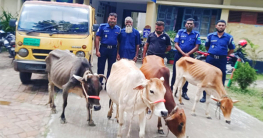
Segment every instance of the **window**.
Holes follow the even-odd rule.
[[[177,17],[177,11],[178,9],[176,7],[172,6],[159,5],[158,9],[157,20],[159,21],[163,21],[165,24],[165,31],[175,30],[174,29],[174,27],[176,23]]]
[[[185,28],[185,24],[187,19],[189,18],[193,18],[195,20],[194,22],[195,26],[194,30],[199,31],[201,36],[205,36],[209,33],[213,32],[214,31],[214,27],[216,20],[220,19],[219,18],[220,12],[220,10],[205,9],[201,8],[185,8],[183,18],[182,28]]]
[[[251,12],[246,12],[234,11],[230,11],[229,13],[229,17],[228,22],[238,23],[253,24],[263,24],[263,13]]]

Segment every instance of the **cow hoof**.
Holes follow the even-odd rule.
[[[89,121],[89,126],[96,126],[94,122],[95,121]]]
[[[180,103],[180,105],[184,105],[184,103]]]
[[[56,114],[56,109],[51,109],[52,113],[52,114]]]
[[[159,131],[158,129],[158,134],[162,134],[163,136],[164,133],[162,129],[160,129]]]
[[[196,116],[196,114],[194,113],[190,114],[193,116]]]
[[[108,119],[111,119],[112,116],[107,116]]]
[[[65,118],[61,118],[60,122],[62,123],[60,124],[65,124],[66,123],[66,119]]]
[[[208,119],[213,119],[210,117],[210,116],[206,118]]]

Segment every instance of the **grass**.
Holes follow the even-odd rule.
[[[263,74],[257,74],[257,80],[262,81],[263,81]],[[231,74],[227,74],[226,77],[226,79],[230,79]]]
[[[258,88],[249,88],[246,90],[241,90],[237,87],[235,86],[233,86],[227,89],[228,93],[232,99],[237,100],[239,100],[239,102],[234,104],[234,106],[242,110],[260,120],[263,121],[263,93],[262,89]]]

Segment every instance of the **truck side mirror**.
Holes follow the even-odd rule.
[[[98,29],[100,25],[98,24],[93,24],[93,32],[96,32]]]
[[[9,24],[9,26],[14,27],[16,27],[16,19],[10,19]]]

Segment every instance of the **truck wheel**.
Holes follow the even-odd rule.
[[[32,73],[24,72],[20,72],[20,79],[23,85],[24,84],[28,84],[29,83],[31,79]]]

